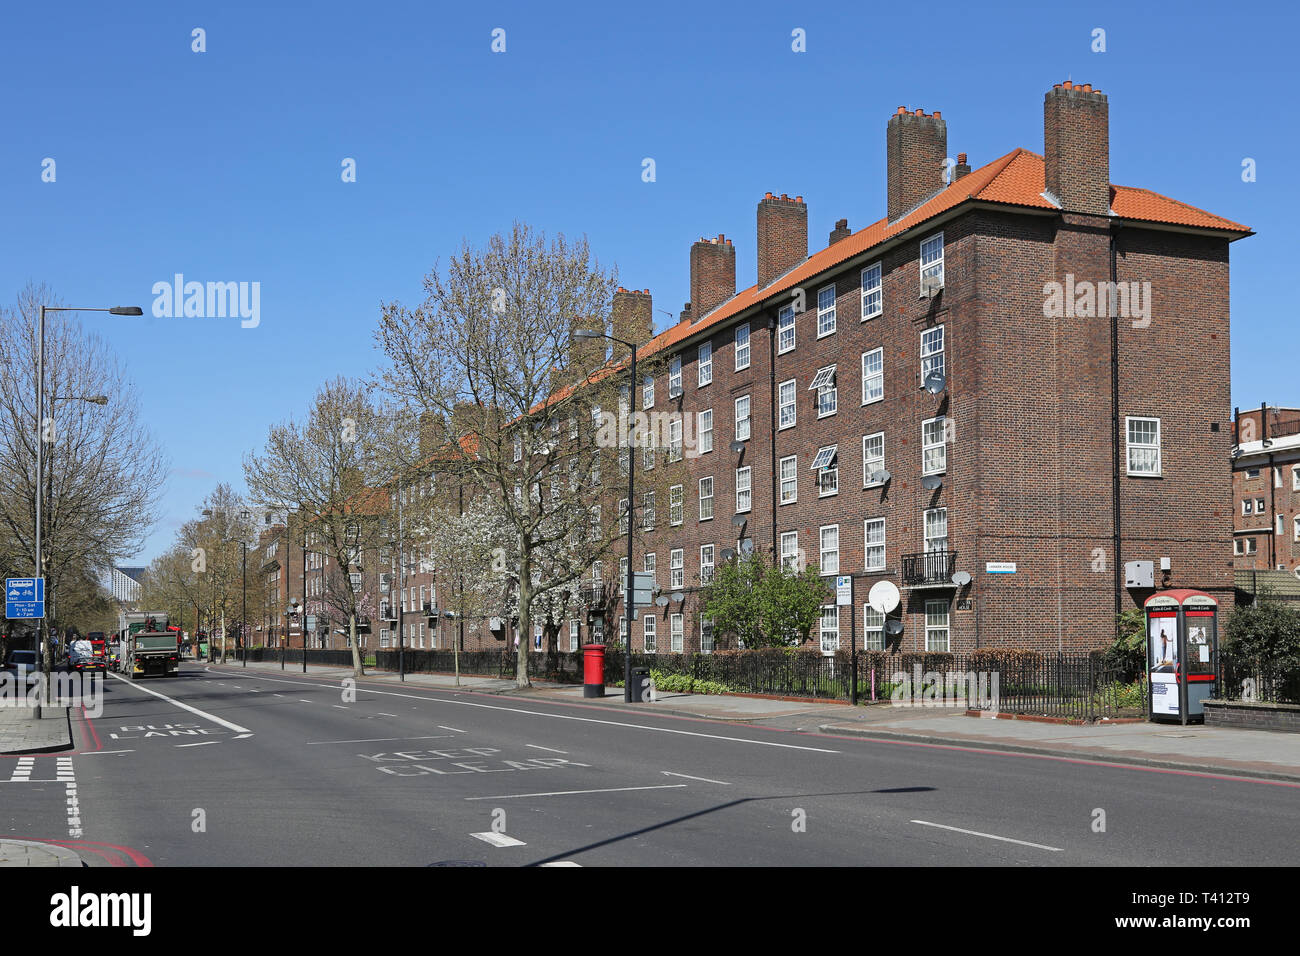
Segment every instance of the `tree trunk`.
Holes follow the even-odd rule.
[[[359,650],[355,610],[349,613],[349,626],[354,672],[354,676],[359,679],[364,676],[363,663]]]

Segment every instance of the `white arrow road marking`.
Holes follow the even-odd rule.
[[[470,836],[497,847],[524,846],[526,843],[502,833],[488,832],[480,832],[476,833],[471,833]]]
[[[168,702],[181,709],[211,721],[232,731],[239,734],[252,734],[253,732],[247,728],[238,725],[206,712],[147,687],[126,679],[116,674],[109,675],[132,688],[146,693]]]
[[[584,790],[549,792],[522,794],[475,797],[465,797],[465,801],[518,799],[523,798],[602,793],[649,790],[685,788],[685,783],[675,785],[663,785]]]
[[[732,785],[727,782],[683,774],[666,771],[661,772],[665,775],[711,783],[722,785]]]
[[[1053,847],[991,834],[918,820],[912,820],[911,823],[938,828],[970,835],[1042,849],[1054,852],[1063,852],[1063,848]]]

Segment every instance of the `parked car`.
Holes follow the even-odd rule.
[[[40,662],[36,651],[28,650],[14,650],[9,653],[8,658],[3,666],[3,671],[14,673],[16,678],[25,686],[29,686],[37,681],[40,675]]]

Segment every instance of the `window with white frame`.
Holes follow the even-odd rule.
[[[645,653],[656,653],[657,649],[657,620],[653,614],[646,614],[643,618],[643,645]]]
[[[1256,514],[1264,514],[1266,510],[1265,499],[1261,498],[1255,498],[1255,508]]]
[[[712,347],[711,342],[703,342],[698,349],[697,378],[698,386],[704,386],[710,384],[712,380]]]
[[[885,647],[884,640],[884,631],[885,615],[868,605],[864,605],[863,622],[863,649],[884,651]]]
[[[943,473],[946,469],[945,416],[940,416],[922,422],[923,474],[927,475]]]
[[[671,549],[670,554],[670,588],[674,590],[679,590],[684,587],[684,549]]]
[[[670,359],[669,372],[669,397],[674,398],[680,396],[683,392],[682,369],[682,360],[680,356],[675,356]]]
[[[780,537],[780,558],[782,567],[787,570],[799,571],[798,536],[796,531],[782,533]]]
[[[1278,514],[1275,521],[1276,525],[1276,534],[1280,536],[1285,534],[1285,520],[1283,515]]]
[[[698,483],[699,521],[711,520],[714,515],[714,480],[712,476],[700,478]]]
[[[809,387],[817,392],[817,401],[818,419],[836,413],[837,407],[836,366],[832,365],[818,370]]]
[[[948,547],[948,517],[946,508],[937,508],[924,511],[924,540],[926,552],[939,551],[946,551]]]
[[[1292,487],[1293,491],[1300,491],[1300,465],[1292,466]]]
[[[713,409],[707,409],[697,413],[697,450],[700,455],[713,451]]]
[[[886,545],[885,518],[870,518],[864,520],[864,541],[865,571],[884,570],[886,566]]]
[[[1300,515],[1295,515],[1294,521],[1293,540],[1300,541]]]
[[[839,574],[839,525],[830,525],[820,527],[820,556],[819,565],[820,573],[824,575]]]
[[[619,534],[626,535],[629,531],[629,500],[625,498],[619,500],[618,506],[619,524]]]
[[[1241,503],[1242,509],[1242,515],[1251,515],[1253,512],[1253,499],[1243,499]]]
[[[598,560],[593,562],[592,573],[592,581],[594,586],[599,587],[603,584],[603,566],[602,561]]]
[[[862,446],[863,468],[863,488],[881,484],[881,481],[873,481],[872,476],[885,470],[884,432],[879,432],[863,436]]]
[[[750,364],[750,327],[748,323],[744,323],[736,327],[734,343],[735,361],[735,370],[739,371],[748,368]]]
[[[752,502],[751,491],[751,476],[752,472],[751,465],[736,469],[735,488],[735,513],[742,513],[750,511]]]
[[[836,290],[834,284],[818,290],[818,315],[817,338],[821,338],[835,332],[837,323],[836,312]]]
[[[795,314],[793,306],[785,306],[778,311],[778,330],[777,353],[783,354],[794,349],[796,343],[795,328]]]
[[[707,618],[702,618],[700,622],[700,649],[701,653],[711,653],[715,650],[714,628],[712,620]]]
[[[778,422],[778,430],[793,427],[797,420],[797,396],[796,381],[792,379],[782,383],[778,387],[778,405],[779,409]]]
[[[655,526],[656,517],[655,508],[655,492],[652,491],[643,493],[643,505],[642,528],[645,530],[652,530]]]
[[[944,237],[942,232],[920,243],[920,285],[922,292],[929,286],[936,286],[942,288],[944,284]]]
[[[937,652],[946,653],[950,651],[949,605],[947,601],[925,601],[926,623],[925,646],[926,652]]]
[[[946,375],[945,352],[945,334],[943,325],[921,331],[920,359],[921,363],[921,382],[924,383],[929,376],[933,374]]]
[[[516,433],[513,444],[513,460],[517,463],[522,460],[522,437]]]
[[[712,543],[700,546],[700,570],[699,575],[701,584],[706,585],[712,582],[715,565],[715,547]]]
[[[882,268],[879,262],[861,270],[861,320],[867,320],[883,314]]]
[[[629,647],[628,632],[628,622],[625,614],[619,616],[619,642],[625,647]]]
[[[1160,418],[1126,417],[1128,476],[1161,476],[1161,466]]]
[[[625,598],[628,574],[628,557],[620,557],[619,562],[619,575],[618,584],[620,596]]]
[[[790,456],[781,459],[779,465],[780,493],[780,505],[790,504],[797,501],[797,456]]]
[[[682,421],[678,419],[669,422],[669,437],[668,460],[671,462],[676,462],[682,459],[683,450],[682,427]]]
[[[862,381],[862,404],[866,405],[884,399],[883,348],[879,348],[861,354]]]
[[[599,541],[602,536],[602,530],[601,509],[600,505],[595,505],[590,508],[589,533],[589,541]]]
[[[650,575],[655,586],[657,586],[657,554],[653,552],[645,554],[643,560],[643,571]]]
[[[683,523],[683,514],[684,510],[683,506],[684,498],[682,485],[670,486],[670,525],[679,525]]]
[[[571,440],[579,438],[579,427],[577,413],[571,413],[568,418],[569,436]],[[597,418],[593,413],[593,419]]]
[[[643,377],[643,409],[651,409],[655,401],[655,385],[653,376],[648,375]]]
[[[839,609],[837,605],[826,605],[821,608],[820,626],[819,630],[822,655],[831,656],[839,649]]]
[[[1244,553],[1248,555],[1257,553],[1257,539],[1253,537],[1248,537],[1244,539]]]
[[[838,493],[838,470],[837,445],[820,447],[814,458],[812,469],[817,477],[819,498]]]
[[[750,416],[751,398],[748,394],[734,400],[734,428],[735,440],[744,441],[750,439],[751,429],[751,421]]]
[[[675,613],[670,615],[670,648],[673,653],[681,653],[684,649],[684,615],[680,613]]]
[[[569,652],[577,652],[579,645],[580,621],[572,618],[569,622]]]
[[[647,435],[644,440],[643,447],[643,470],[653,470],[655,465],[656,453],[656,448],[653,435]]]

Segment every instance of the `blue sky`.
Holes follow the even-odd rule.
[[[762,3],[675,4],[165,2],[7,5],[0,34],[0,223],[0,296],[9,301],[28,280],[48,283],[71,305],[153,304],[152,286],[181,272],[190,280],[260,282],[261,325],[245,330],[237,319],[108,320],[86,315],[124,359],[142,390],[146,420],[173,460],[162,518],[138,564],[157,556],[218,480],[242,487],[242,455],[262,444],[268,424],[303,412],[318,383],[337,374],[366,375],[380,360],[371,336],[382,300],[416,303],[433,260],[522,220],[544,231],[587,235],[603,263],[617,264],[624,286],[652,289],[656,309],[677,313],[688,297],[688,244],[721,231],[736,240],[739,287],[754,282],[754,206],[766,190],[806,197],[814,250],[841,216],[856,230],[882,216],[885,203],[884,124],[899,105],[943,111],[952,155],[965,151],[976,168],[1018,146],[1042,152],[1042,94],[1066,77],[1101,88],[1110,98],[1112,181],[1146,187],[1251,226],[1259,235],[1233,245],[1233,402],[1300,405],[1292,354],[1294,307],[1279,277],[1295,272],[1297,143],[1293,40],[1300,18],[1291,4],[1210,5],[928,3],[921,5]],[[356,159],[357,182],[341,182],[343,159]],[[206,30],[206,53],[191,51],[195,27]],[[656,182],[642,182],[642,159],[655,159]],[[791,51],[794,29],[806,30],[806,53]],[[42,160],[55,159],[55,182],[41,182]],[[1241,181],[1246,157],[1256,160],[1257,182]],[[490,50],[495,28],[505,29],[505,53]],[[1105,29],[1106,52],[1091,51],[1095,28]]]

